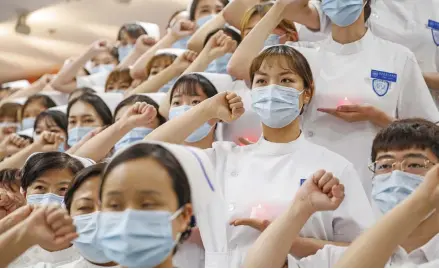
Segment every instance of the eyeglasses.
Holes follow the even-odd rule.
[[[416,157],[410,157],[412,158],[407,158],[401,161],[397,161],[393,159],[384,159],[374,162],[368,166],[371,171],[376,174],[384,174],[389,173],[393,171],[397,164],[400,164],[400,168],[402,171],[414,174],[423,174],[427,172],[431,167],[436,164],[427,159]]]

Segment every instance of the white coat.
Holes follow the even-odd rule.
[[[423,266],[424,264],[439,260],[439,253],[436,248],[439,244],[439,235],[437,235],[420,248],[414,250],[410,253],[407,253],[403,248],[399,246],[390,258],[385,267],[393,267],[398,268],[405,267],[414,267]],[[346,247],[342,247],[330,245],[327,245],[315,254],[299,260],[290,255],[288,257],[288,268],[332,268],[342,256],[346,250]],[[410,266],[406,265],[410,263]]]
[[[281,214],[290,204],[302,182],[319,169],[325,169],[332,172],[345,186],[347,195],[345,200],[339,208],[332,212],[320,212],[313,215],[301,231],[301,236],[316,238],[322,240],[351,242],[366,228],[373,224],[374,218],[370,205],[357,174],[351,163],[342,157],[324,148],[309,142],[301,135],[296,141],[279,144],[269,142],[262,138],[255,144],[249,146],[241,147],[233,143],[223,142],[214,143],[213,148],[205,150],[215,167],[216,177],[215,187],[224,195],[227,208],[222,208],[218,204],[218,210],[225,210],[227,218],[222,220],[222,216],[212,215],[215,223],[223,222],[223,227],[215,232],[226,231],[226,245],[217,249],[224,249],[220,252],[206,251],[206,267],[239,267],[244,260],[246,253],[261,233],[249,227],[230,227],[229,222],[238,218],[256,218],[272,220]]]
[[[7,267],[12,268],[18,268],[38,266],[39,267],[56,267],[64,265],[79,259],[80,255],[79,253],[73,246],[69,248],[60,251],[50,252],[44,249],[37,245],[29,249],[15,260]]]
[[[372,173],[368,170],[372,141],[380,129],[369,122],[360,122],[350,123],[325,113],[317,111],[318,108],[335,108],[346,99],[353,104],[366,104],[374,106],[383,111],[388,115],[398,118],[421,117],[435,122],[439,120],[439,113],[428,90],[420,69],[412,52],[400,45],[386,41],[373,35],[371,31],[367,31],[364,37],[356,42],[343,45],[334,41],[331,36],[320,44],[320,49],[297,48],[305,55],[312,69],[316,88],[311,102],[304,113],[303,124],[304,133],[309,140],[341,155],[353,163],[360,175],[367,194],[371,193],[371,185]]]

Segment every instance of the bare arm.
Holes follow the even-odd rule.
[[[270,33],[275,29],[282,19],[282,15],[285,5],[280,2],[276,2],[276,3],[255,27],[250,32],[244,39],[238,47],[236,51],[233,55],[228,65],[228,73],[239,79],[246,80],[250,80],[249,73],[250,67],[253,60],[264,47],[264,42]]]
[[[5,103],[10,101],[14,99],[20,98],[29,97],[38,93],[42,91],[46,85],[50,82],[53,77],[52,75],[44,75],[38,80],[30,85],[29,87],[23,88],[14,93],[6,98],[0,102],[0,106]]]
[[[71,63],[67,65],[63,68],[61,70],[52,82],[52,86],[56,89],[60,91],[65,89],[64,85],[74,82],[77,75],[81,68],[84,68],[85,64],[101,51],[108,50],[108,43],[102,40],[93,43],[86,52],[77,58]]]
[[[236,0],[232,1],[224,8],[222,13],[225,20],[228,23],[236,28],[240,29],[241,21],[241,19],[244,15],[247,10],[261,1],[258,0]]]
[[[334,267],[362,268],[383,267],[393,253],[397,246],[404,242],[413,231],[437,206],[439,202],[439,167],[437,165],[427,173],[422,184],[418,187],[414,193],[379,220],[373,227],[366,231],[351,244],[342,257]]]
[[[439,92],[439,72],[432,72],[430,73],[423,73],[424,78],[429,89],[438,90]]]
[[[144,79],[146,76],[146,66],[148,63],[154,56],[159,49],[168,48],[172,46],[179,38],[173,32],[169,31],[164,37],[149,49],[139,58],[135,62],[130,72],[131,76],[135,79]]]
[[[223,11],[222,11],[212,19],[206,23],[199,29],[194,33],[188,42],[188,49],[200,53],[203,49],[204,43],[206,38],[209,33],[216,29],[224,27],[224,26],[226,22],[223,16]]]
[[[283,18],[296,22],[303,25],[312,30],[316,31],[320,30],[320,19],[319,14],[315,7],[307,0],[286,0],[285,2],[288,4],[285,9],[283,14]]]

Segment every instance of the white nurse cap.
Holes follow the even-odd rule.
[[[110,110],[113,115],[114,115],[114,112],[119,103],[124,99],[124,95],[121,93],[98,93],[100,94],[95,94],[103,100]]]
[[[156,56],[158,55],[167,54],[176,55],[174,56],[178,57],[183,54],[186,50],[185,49],[171,48],[167,48],[158,50],[157,51],[155,54]]]
[[[233,80],[231,76],[227,74],[210,73],[204,72],[199,72],[195,74],[198,74],[203,76],[211,82],[216,89],[218,93],[224,92],[227,91],[232,91],[234,86]]]
[[[161,39],[160,38],[160,29],[158,25],[153,23],[146,22],[142,22],[138,21],[139,22],[134,22],[143,28],[147,33],[147,35],[156,39],[157,40]]]
[[[63,154],[66,154],[82,163],[84,167],[85,168],[92,165],[96,164],[97,163],[88,158],[81,157],[66,153]],[[23,166],[24,167],[30,159],[34,156],[35,156],[39,154],[44,154],[48,152],[37,152],[30,155],[25,162]]]
[[[166,96],[168,94],[161,92],[157,92],[153,93],[144,93],[139,95],[142,95],[147,96],[154,100],[158,105],[160,105],[162,101]]]
[[[64,113],[67,114],[67,109],[68,105],[61,105],[63,106],[58,106],[50,108],[47,110],[59,111]]]

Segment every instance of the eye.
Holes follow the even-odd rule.
[[[87,123],[93,123],[96,121],[93,119],[85,119],[84,122]]]
[[[294,83],[295,81],[288,78],[285,78],[281,80],[281,83]]]
[[[141,203],[143,204],[141,205],[143,209],[150,209],[156,207],[157,205],[156,203],[148,202],[143,202],[145,203]]]
[[[40,135],[42,132],[42,131],[37,129],[35,133],[36,135]]]
[[[202,102],[199,100],[193,100],[192,103],[193,105],[197,105],[198,104]]]
[[[114,210],[118,210],[120,207],[120,205],[119,204],[115,202],[111,202],[109,205],[110,208]]]
[[[264,79],[257,79],[256,82],[256,84],[261,85],[261,84],[265,84],[266,82],[266,80]]]
[[[50,132],[56,133],[60,133],[60,130],[58,129],[50,129]],[[40,133],[41,133],[41,132],[40,131]]]
[[[171,105],[174,106],[180,106],[180,102],[178,101],[173,101]]]
[[[152,71],[151,70],[150,75],[157,75],[158,73],[158,71],[156,70]]]
[[[424,168],[425,166],[424,164],[416,163],[409,163],[408,166],[410,168]]]
[[[75,125],[76,123],[76,121],[74,120],[69,120],[68,124],[71,125]]]
[[[66,192],[68,189],[68,187],[63,187],[58,190],[61,192]]]
[[[90,211],[94,209],[92,208],[87,206],[83,206],[77,209],[79,211]]]
[[[40,185],[38,185],[35,187],[35,191],[36,190],[44,191],[45,189],[45,187]]]

